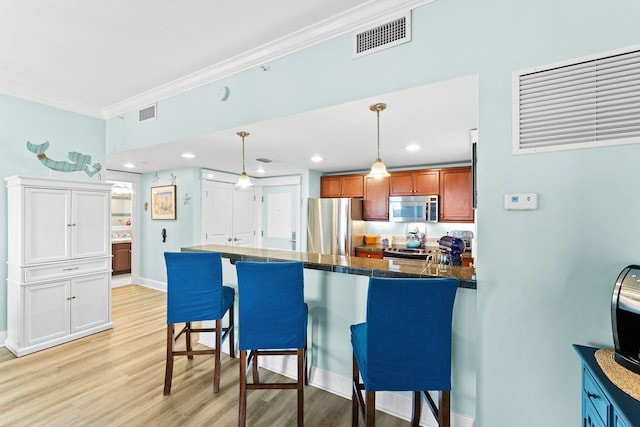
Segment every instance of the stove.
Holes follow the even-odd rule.
[[[384,249],[383,253],[384,259],[395,259],[393,258],[407,259],[426,260],[430,256],[437,252],[431,249],[419,248],[395,247],[389,247]]]

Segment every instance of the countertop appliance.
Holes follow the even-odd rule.
[[[362,244],[366,226],[362,218],[362,199],[338,198],[323,198],[317,199],[309,198],[308,203],[307,242],[307,252],[330,255],[355,256],[355,247]]]
[[[451,265],[458,266],[462,266],[462,259],[461,255],[465,250],[466,246],[464,240],[451,236],[442,236],[438,241],[440,246],[440,250],[450,256],[451,261]]]
[[[438,222],[438,196],[393,196],[389,198],[389,222]]]
[[[430,249],[420,248],[396,247],[388,247],[383,250],[383,255],[384,259],[402,259],[427,260],[432,258],[435,252]]]
[[[640,265],[630,265],[623,269],[616,281],[613,293],[611,310],[613,334],[615,351],[614,358],[619,364],[640,375]]]

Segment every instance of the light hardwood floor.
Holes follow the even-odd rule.
[[[220,393],[212,393],[213,358],[206,356],[197,357],[189,363],[185,357],[176,358],[171,396],[163,396],[165,353],[165,293],[141,286],[131,285],[112,289],[112,310],[115,329],[15,359],[4,347],[0,348],[0,426],[237,426],[238,380],[238,361],[223,353]],[[247,425],[256,427],[291,426],[296,424],[296,394],[290,390],[250,391],[248,402]],[[351,418],[351,401],[310,386],[305,387],[305,426],[349,426]],[[392,427],[410,425],[405,421],[378,411],[378,425]],[[261,378],[272,381],[274,374],[261,368]]]

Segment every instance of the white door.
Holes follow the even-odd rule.
[[[299,247],[299,237],[297,228],[299,213],[299,199],[297,186],[293,185],[287,185],[283,186],[271,186],[263,188],[263,248],[280,249],[297,251]]]
[[[71,193],[67,190],[40,188],[24,188],[25,203],[24,212],[25,216],[24,227],[24,264],[32,264],[70,259],[70,234],[71,222],[70,201]]]
[[[233,246],[254,247],[255,233],[254,220],[256,208],[255,194],[253,188],[243,189],[234,187],[232,208],[232,224]]]
[[[110,234],[111,193],[107,192],[87,191],[72,191],[71,202],[71,210],[72,226],[70,227],[71,233],[71,254],[72,258],[76,258],[100,256],[107,256],[110,252],[110,241],[104,238]]]
[[[231,245],[232,241],[232,217],[233,189],[230,184],[207,181],[203,181],[202,188],[202,240],[203,244]]]
[[[202,202],[202,244],[210,244],[253,247],[255,238],[255,198],[253,189],[237,189],[234,184],[218,182],[203,181]]]

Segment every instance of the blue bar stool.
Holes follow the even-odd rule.
[[[240,329],[239,343],[240,359],[240,390],[238,426],[243,427],[246,423],[247,390],[266,389],[297,389],[297,426],[303,426],[303,386],[308,383],[306,364],[307,342],[306,336],[308,308],[304,302],[303,277],[303,262],[236,262],[238,281]],[[297,355],[297,381],[282,383],[261,383],[258,374],[258,357],[272,355]],[[253,362],[253,383],[247,384],[247,370]]]
[[[367,303],[366,323],[351,325],[351,339],[353,351],[352,426],[357,427],[360,411],[364,415],[365,426],[375,426],[375,391],[413,391],[412,426],[418,426],[421,413],[421,394],[425,395],[428,404],[440,427],[449,427],[450,420],[452,316],[455,296],[459,283],[458,279],[442,278],[422,279],[370,278]],[[427,391],[439,391],[439,402],[437,406]]]
[[[195,355],[214,355],[215,360],[213,390],[216,394],[219,390],[221,364],[220,359],[220,346],[229,336],[230,350],[230,357],[235,358],[234,329],[234,304],[235,292],[233,288],[222,285],[222,275],[221,254],[211,252],[182,252],[176,253],[164,252],[167,274],[167,341],[164,395],[169,395],[171,390],[174,356],[187,356],[190,360]],[[194,333],[214,332],[216,336],[215,349],[193,350],[190,335]],[[192,322],[215,320],[215,328],[193,327]],[[185,334],[186,350],[176,350],[176,341]],[[222,319],[228,311],[228,327],[222,328]],[[174,326],[178,323],[186,323],[176,335]]]

